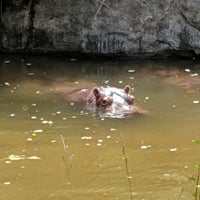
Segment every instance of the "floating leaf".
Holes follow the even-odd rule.
[[[193,166],[192,167],[196,168],[200,168],[200,164],[195,163],[191,165]]]
[[[192,142],[196,144],[200,144],[200,141],[198,140],[192,140]]]
[[[195,182],[196,180],[197,179],[193,176],[192,176],[188,178],[190,182]]]

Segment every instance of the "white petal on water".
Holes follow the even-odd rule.
[[[110,131],[116,131],[116,129],[115,128],[111,128]]]
[[[8,156],[8,159],[12,161],[22,160],[26,158],[25,157],[24,155],[15,155],[11,154],[13,155]]]
[[[200,102],[199,100],[195,100],[194,99],[193,104],[199,104]]]
[[[9,64],[11,62],[9,60],[5,60],[4,62],[5,64]]]
[[[52,125],[53,123],[53,121],[50,121],[44,120],[43,119],[42,124],[47,124]]]
[[[37,156],[31,156],[26,158],[29,160],[41,160],[41,158]]]
[[[129,69],[128,72],[130,73],[134,73],[136,71],[133,69]]]
[[[90,129],[90,127],[86,127],[83,129],[88,130]]]
[[[10,86],[10,83],[9,82],[5,82],[4,85],[9,86]]]
[[[85,136],[81,137],[81,140],[91,140],[93,138],[90,136]]]
[[[31,72],[27,74],[30,76],[33,76],[34,74],[35,73]]]
[[[102,139],[98,139],[99,144],[100,143],[103,143],[103,140]]]
[[[5,184],[3,185],[10,185],[12,183],[8,181],[3,183]]]
[[[152,148],[151,147],[151,145],[143,145],[139,148],[144,149]]]
[[[27,138],[27,141],[32,141],[34,139],[30,138]]]
[[[42,133],[44,131],[41,129],[36,129],[38,130],[33,130],[34,133]]]
[[[9,164],[13,163],[9,160],[5,161],[5,164]]]
[[[26,63],[27,66],[31,66],[33,64],[30,63]]]
[[[197,73],[195,73],[190,75],[193,77],[200,75]]]
[[[37,119],[37,116],[31,116],[31,119]]]
[[[11,117],[15,117],[15,113],[11,113],[10,116]]]
[[[172,152],[176,152],[177,150],[177,148],[172,148],[168,151]]]
[[[108,139],[110,139],[112,137],[109,135],[105,137]]]
[[[164,173],[163,176],[168,177],[171,175],[167,173]]]
[[[191,70],[187,68],[186,70],[185,68],[185,72],[190,72]]]
[[[36,90],[36,94],[40,94],[42,93],[38,90],[37,92]]]
[[[97,146],[102,146],[102,143],[97,143]]]

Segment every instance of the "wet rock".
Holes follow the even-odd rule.
[[[152,0],[146,1],[134,0],[136,1],[120,0],[115,1],[107,0],[104,1],[90,0],[85,1],[81,0],[67,0],[51,1],[45,0],[41,1],[37,0],[18,0],[14,1],[8,0],[2,0],[0,38],[0,50],[8,52],[62,53],[69,54],[78,54],[97,55],[136,57],[147,57],[166,56],[174,54],[186,56],[200,55],[200,5],[198,1],[194,0],[182,0],[181,2],[170,0]]]

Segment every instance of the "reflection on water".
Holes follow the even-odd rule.
[[[124,156],[122,152],[123,144],[120,138],[122,135],[128,160],[128,167],[132,188],[133,199],[191,199],[195,188],[193,183],[188,182],[188,177],[197,172],[191,167],[193,163],[199,162],[200,146],[193,144],[192,139],[199,139],[200,95],[198,88],[200,65],[194,61],[119,61],[89,61],[69,60],[64,58],[34,57],[19,57],[5,56],[0,58],[0,122],[1,126],[0,133],[0,144],[1,148],[0,161],[0,194],[2,199],[60,199],[88,199],[130,199],[130,187],[128,183]],[[133,116],[121,119],[100,118],[95,116],[87,110],[83,104],[66,101],[65,96],[66,90],[90,87],[97,85],[109,85],[122,88],[127,84],[135,88],[134,94],[137,104],[150,111],[147,117]],[[188,84],[193,86],[188,88]]]

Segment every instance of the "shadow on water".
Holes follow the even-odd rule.
[[[121,140],[122,136],[125,145],[128,162],[128,178],[131,182],[133,199],[181,199],[186,200],[193,199],[194,185],[188,182],[188,177],[195,173],[191,166],[193,162],[198,162],[198,156],[200,149],[190,142],[194,139],[198,139],[200,127],[199,121],[200,115],[200,80],[199,76],[200,70],[200,64],[196,61],[175,60],[165,61],[109,61],[71,60],[63,58],[5,56],[0,58],[0,121],[1,125],[0,136],[1,155],[0,160],[1,167],[0,192],[2,199],[60,199],[92,199],[130,199],[130,186],[127,180],[126,166],[124,162],[123,147]],[[133,87],[137,105],[150,111],[147,116],[131,116],[120,119],[107,118],[95,116],[82,104],[71,101],[66,101],[65,97],[66,91],[93,87],[100,85],[109,85],[122,88],[127,84]]]

